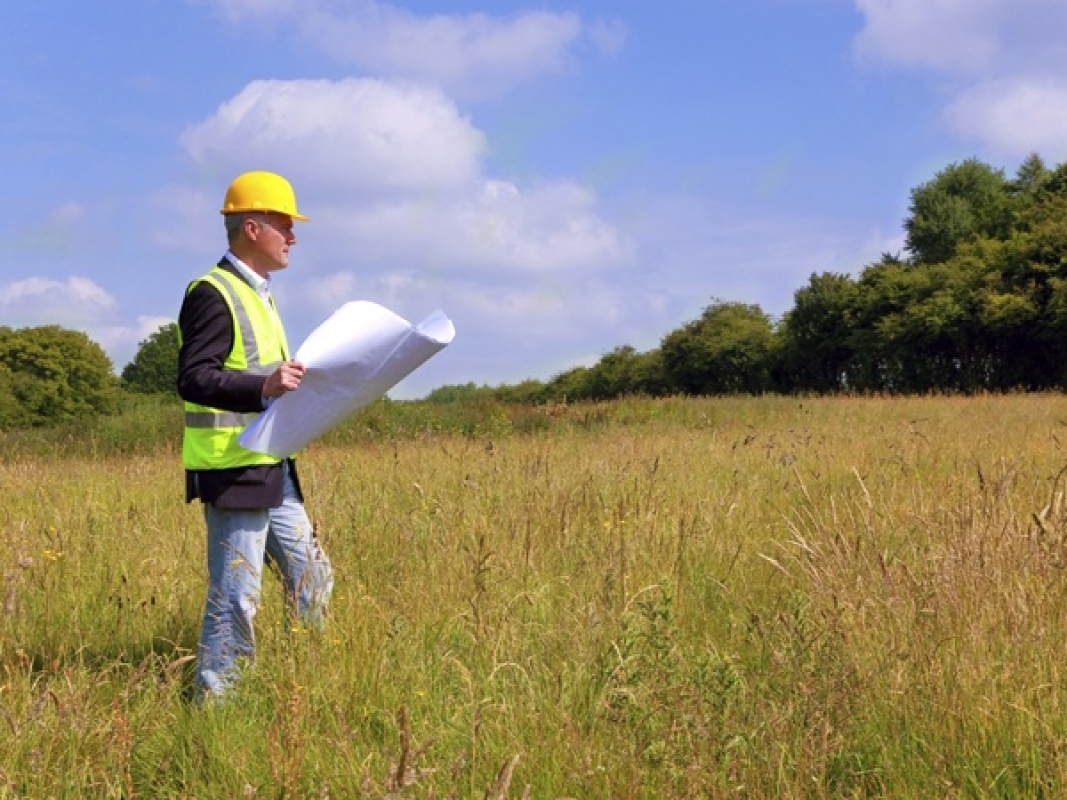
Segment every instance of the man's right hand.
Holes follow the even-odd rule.
[[[264,380],[262,392],[264,397],[272,399],[279,397],[290,391],[295,390],[299,385],[306,370],[303,364],[297,361],[283,361],[277,369]]]

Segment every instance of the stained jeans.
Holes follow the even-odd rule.
[[[242,660],[253,660],[255,649],[253,623],[260,597],[261,578],[265,557],[273,562],[281,575],[290,611],[303,626],[321,629],[333,583],[330,562],[314,537],[312,526],[287,471],[283,504],[279,508],[258,510],[217,509],[213,504],[205,503],[209,584],[199,646],[196,682],[197,696],[225,694],[232,684]]]

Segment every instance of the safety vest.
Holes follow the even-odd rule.
[[[207,282],[217,289],[229,308],[233,323],[234,339],[232,348],[222,367],[226,370],[266,377],[287,357],[288,348],[283,328],[271,298],[269,309],[248,283],[240,277],[216,266],[211,272],[190,284],[188,292],[201,282]],[[183,444],[183,464],[187,470],[212,470],[279,463],[280,459],[245,449],[238,442],[238,436],[260,413],[238,413],[186,402]]]

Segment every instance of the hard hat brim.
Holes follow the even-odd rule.
[[[310,221],[309,218],[301,214],[293,212],[287,212],[274,209],[259,207],[229,207],[219,211],[223,215],[243,213],[275,213],[290,217],[292,220],[304,222]]]

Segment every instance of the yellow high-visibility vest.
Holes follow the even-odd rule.
[[[223,366],[227,370],[266,377],[287,357],[288,349],[284,331],[272,300],[269,309],[245,280],[217,266],[206,275],[190,284],[187,292],[201,282],[208,282],[217,289],[225,301],[232,316],[234,335],[233,346]],[[211,470],[279,463],[280,459],[245,449],[237,442],[240,434],[260,413],[238,413],[186,402],[183,444],[183,464],[187,470]]]

